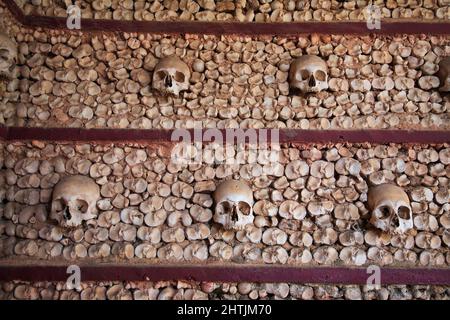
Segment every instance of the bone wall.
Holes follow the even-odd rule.
[[[391,37],[317,36],[293,38],[275,37],[156,36],[147,34],[89,34],[55,31],[26,30],[8,20],[9,33],[19,45],[19,63],[15,71],[16,79],[10,82],[2,97],[0,122],[9,126],[58,127],[167,129],[193,127],[195,121],[207,128],[263,128],[340,129],[378,128],[449,129],[449,97],[438,91],[439,80],[436,76],[439,61],[450,54],[449,38],[431,37]],[[289,91],[288,74],[290,63],[297,57],[306,54],[317,55],[326,60],[329,68],[329,90],[300,96]],[[160,58],[176,54],[191,67],[189,90],[181,92],[179,97],[163,97],[152,89],[152,73]]]
[[[328,300],[332,299],[361,300],[449,300],[450,294],[448,286],[402,285],[395,285],[383,286],[378,289],[373,289],[366,286],[346,285],[329,285],[274,283],[225,283],[172,281],[166,282],[82,282],[80,290],[68,289],[64,282],[35,282],[15,281],[0,283],[0,300],[9,300],[13,299],[22,300],[97,300],[234,300],[238,299],[247,300],[278,300],[282,299],[293,300]]]
[[[412,146],[355,144],[347,145],[282,145],[278,162],[269,162],[262,156],[253,164],[230,165],[211,162],[187,165],[171,162],[169,145],[111,144],[59,144],[34,141],[28,143],[9,143],[4,146],[1,192],[2,198],[0,251],[4,259],[31,259],[70,260],[95,259],[105,261],[188,262],[217,261],[223,262],[307,265],[359,265],[368,264],[412,266],[446,266],[450,263],[449,167],[449,146],[445,145]],[[101,199],[97,202],[98,216],[75,228],[60,228],[49,216],[53,186],[63,177],[78,174],[92,177],[100,188]],[[415,229],[403,235],[377,232],[368,222],[371,216],[367,206],[367,193],[370,186],[388,182],[403,187],[410,198]],[[231,178],[249,180],[253,191],[255,221],[241,231],[225,230],[214,222],[212,194],[219,182]],[[217,161],[233,157],[233,149],[216,148],[215,155]]]
[[[160,1],[126,0],[66,1],[46,0],[37,2],[28,0],[16,0],[26,14],[35,14],[51,16],[67,16],[66,10],[67,6],[73,3],[79,7],[83,18],[149,21],[154,20],[161,21],[186,20],[209,21],[274,22],[323,21],[361,20],[365,21],[371,12],[368,6],[371,2],[379,8],[381,17],[385,18],[434,19],[442,19],[446,20],[450,19],[449,0],[402,0],[348,1],[322,0],[303,1],[285,0],[266,1],[260,0],[227,0],[223,1],[205,0],[170,0]]]

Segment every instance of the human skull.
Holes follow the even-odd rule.
[[[289,74],[289,82],[291,88],[299,89],[302,93],[317,92],[328,89],[328,67],[325,61],[317,56],[310,55],[306,55],[298,58],[291,63]]]
[[[175,56],[172,56],[161,59],[155,67],[153,74],[152,83],[154,89],[160,92],[165,95],[173,95],[178,96],[180,91],[188,90],[189,86],[189,81],[191,74],[190,70],[187,64],[185,63],[179,58]]]
[[[439,90],[445,92],[450,92],[450,56],[441,60],[439,64],[439,69],[437,74],[440,80],[440,82],[441,86]]]
[[[384,231],[393,231],[397,233],[404,233],[413,227],[412,210],[408,196],[401,187],[389,184],[382,184],[369,189],[368,196],[368,204],[372,214],[370,221],[374,226]]]
[[[18,52],[17,51],[17,47],[16,43],[12,40],[4,33],[0,33],[0,80],[11,80],[14,67],[17,61]]]
[[[53,192],[50,217],[58,221],[61,226],[68,227],[74,227],[79,225],[85,220],[94,219],[97,215],[96,203],[100,196],[100,190],[98,185],[90,178],[85,176],[77,175],[64,178],[55,187]]]
[[[253,193],[251,189],[244,181],[232,180],[227,180],[220,184],[215,191],[213,196],[216,204],[214,217],[214,221],[223,225],[227,229],[241,230],[248,224],[252,224],[254,219],[253,210],[252,206],[254,202],[253,197]]]

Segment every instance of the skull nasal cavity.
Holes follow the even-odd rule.
[[[399,221],[398,216],[394,215],[392,219],[392,220],[391,224],[397,226],[399,226]]]
[[[66,207],[64,211],[64,217],[68,220],[70,220],[72,218],[71,214],[69,210],[69,207]]]
[[[309,79],[309,84],[308,82],[309,87],[313,87],[317,84],[316,83],[314,76],[311,76]]]
[[[167,87],[171,87],[172,85],[172,80],[171,76],[167,76],[165,79],[165,84]]]
[[[399,218],[404,219],[410,219],[410,212],[409,208],[404,206],[400,206],[398,210],[398,214]]]

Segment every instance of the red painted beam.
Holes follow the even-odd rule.
[[[365,268],[326,267],[307,268],[276,266],[244,266],[238,267],[230,266],[95,266],[80,266],[81,274],[81,281],[154,281],[181,280],[219,282],[266,282],[309,283],[332,284],[356,284],[363,285],[367,283],[367,279],[373,273],[367,273]],[[388,268],[381,268],[381,285],[404,284],[450,285],[450,269],[432,269],[414,268],[410,269]],[[0,270],[0,281],[22,280],[27,281],[65,281],[68,277],[66,266],[2,266]]]
[[[163,34],[195,34],[202,35],[206,34],[219,35],[257,35],[290,36],[310,34],[356,34],[360,35],[375,34],[421,34],[444,35],[450,34],[450,22],[429,22],[405,20],[382,20],[380,29],[369,30],[365,21],[319,22],[266,23],[246,22],[211,22],[189,21],[137,21],[90,19],[81,19],[81,31],[136,32]],[[13,0],[3,0],[7,7],[22,24],[29,27],[39,27],[53,29],[67,29],[66,18],[34,15],[25,15]]]
[[[21,23],[23,24],[24,22],[24,16],[25,16],[21,8],[16,4],[15,0],[2,0],[5,5],[13,16]]]
[[[3,126],[0,126],[0,139],[3,140],[7,140],[8,134],[8,128]]]
[[[391,143],[430,144],[446,143],[450,143],[450,131],[440,130],[426,130],[420,131],[398,130],[312,130],[290,129],[279,129],[279,143],[362,143],[366,142],[382,144]],[[122,142],[137,141],[148,142],[170,142],[173,130],[151,129],[152,130],[130,129],[92,129],[70,128],[36,128],[14,127],[4,127],[0,129],[0,137],[8,141],[24,141],[31,140],[54,141],[71,141]],[[271,132],[278,129],[248,129],[255,130],[258,135],[264,130],[263,136],[271,137]],[[224,138],[226,137],[226,130],[220,130]],[[201,136],[208,129],[203,129]],[[194,130],[189,130],[192,137]],[[232,131],[235,129],[226,129]]]

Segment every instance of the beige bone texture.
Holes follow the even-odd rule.
[[[374,226],[386,232],[404,233],[413,227],[412,210],[408,196],[402,188],[391,184],[382,184],[370,188],[368,194],[368,204],[372,214],[370,221]]]
[[[61,226],[66,227],[74,227],[79,225],[84,221],[96,218],[98,212],[97,211],[96,203],[100,196],[100,191],[99,187],[94,180],[88,177],[79,175],[67,177],[60,181],[55,187],[53,191],[50,217],[58,221]]]
[[[328,67],[326,62],[318,56],[306,55],[298,58],[291,63],[289,74],[289,82],[291,89],[298,89],[301,93],[319,92],[328,89]]]
[[[18,54],[17,47],[16,43],[10,39],[8,35],[0,31],[0,80],[11,80],[12,78],[13,70],[18,58]]]
[[[179,58],[175,56],[172,56],[161,59],[155,67],[153,74],[152,81],[153,90],[154,89],[158,91],[164,95],[173,95],[178,96],[181,91],[186,91],[189,87],[189,81],[191,76],[191,72],[189,66]]]
[[[227,180],[220,184],[215,191],[213,196],[216,204],[214,217],[214,221],[224,226],[225,229],[242,230],[247,225],[252,224],[254,219],[253,210],[253,192],[246,182],[241,180]]]

